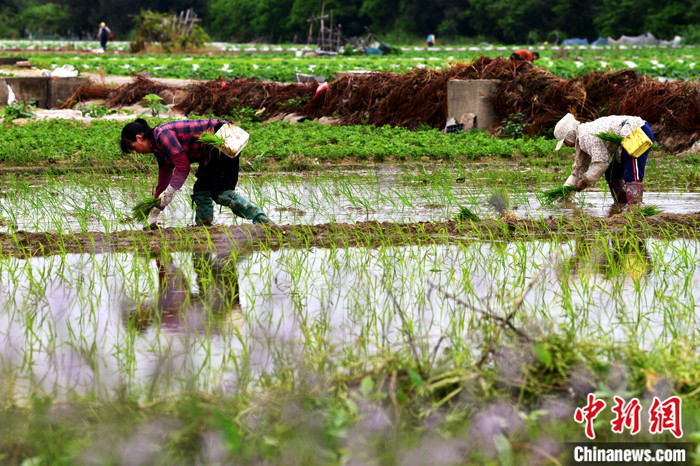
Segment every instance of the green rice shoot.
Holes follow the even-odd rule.
[[[500,215],[503,215],[510,207],[510,198],[507,190],[503,188],[495,188],[487,198],[487,202],[494,211]]]
[[[215,135],[212,131],[204,131],[198,138],[199,142],[203,144],[210,145],[219,148],[225,143],[224,139],[220,137]]]
[[[564,198],[570,193],[576,190],[576,187],[572,186],[561,186],[563,187],[554,188],[543,192],[539,195],[540,201],[543,205],[548,205],[554,202]]]
[[[662,208],[661,210],[657,205],[649,204],[651,205],[647,205],[639,210],[640,215],[644,217],[648,217],[653,216],[659,214],[663,212]]]
[[[139,202],[132,208],[132,212],[133,218],[139,220],[143,220],[147,219],[152,209],[156,207],[160,202],[160,198],[148,198]]]
[[[601,132],[596,134],[596,136],[606,142],[612,143],[613,144],[620,145],[625,137],[620,136],[615,133],[611,132]]]
[[[472,212],[469,208],[465,207],[460,207],[460,211],[456,218],[456,220],[461,222],[468,221],[479,222],[480,220],[478,216]]]

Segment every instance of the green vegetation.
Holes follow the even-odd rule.
[[[32,118],[37,116],[32,110],[35,108],[33,106],[24,102],[20,101],[15,103],[4,106],[2,113],[4,122],[10,122],[15,119],[22,118]]]
[[[36,67],[49,69],[56,64],[69,63],[82,72],[103,72],[107,74],[127,76],[135,72],[146,71],[155,76],[163,78],[200,79],[209,80],[221,77],[226,79],[249,78],[282,82],[293,82],[296,73],[313,74],[332,80],[336,71],[371,70],[389,72],[408,72],[417,67],[425,67],[438,70],[446,70],[454,62],[469,62],[482,55],[493,57],[509,55],[515,47],[499,49],[491,48],[472,50],[464,46],[460,49],[427,51],[408,50],[397,56],[350,57],[338,56],[294,57],[288,52],[249,53],[233,55],[207,55],[203,54],[173,55],[125,55],[113,56],[108,59],[80,54],[25,53]],[[556,50],[546,47],[538,49],[542,57],[535,64],[562,78],[569,79],[596,71],[614,71],[632,68],[637,72],[648,76],[688,80],[698,77],[697,49],[692,47],[676,48],[646,47],[622,49],[612,46],[593,50],[563,49]],[[523,125],[514,115],[513,130]]]
[[[624,139],[624,137],[620,136],[615,133],[611,132],[602,132],[595,135],[599,138],[604,141],[611,143],[611,144],[620,145]]]
[[[138,202],[132,209],[132,214],[134,219],[141,220],[147,219],[152,209],[159,205],[161,199],[150,197]]]
[[[323,126],[311,121],[295,124],[284,122],[263,123],[246,120],[238,124],[252,135],[249,143],[241,154],[241,170],[270,171],[281,169],[297,171],[320,171],[332,166],[363,167],[367,165],[392,163],[407,164],[435,164],[454,168],[467,167],[474,161],[488,162],[488,174],[499,183],[513,183],[518,186],[561,186],[570,169],[573,149],[565,147],[554,152],[555,140],[545,137],[510,139],[491,137],[480,130],[446,135],[435,129],[412,131],[402,128],[363,126]],[[121,154],[118,142],[124,122],[106,120],[87,122],[52,119],[21,124],[5,123],[0,134],[0,145],[3,149],[0,159],[0,167],[43,167],[57,170],[80,167],[101,167],[107,170],[156,171],[155,160],[150,154]],[[662,151],[652,151],[646,171],[655,175],[644,181],[648,189],[663,189],[667,186],[679,186],[688,191],[697,191],[700,187],[697,156],[666,156]],[[164,120],[153,119],[148,122],[154,127]]]
[[[131,45],[131,51],[137,53],[146,49],[154,53],[159,49],[167,53],[201,49],[209,39],[200,24],[187,24],[177,15],[169,13],[159,13],[148,10],[141,10],[140,14],[133,19],[137,27],[135,40]]]
[[[562,186],[555,188],[540,193],[540,197],[542,204],[546,205],[550,204],[564,198],[577,189],[575,186]]]
[[[305,167],[310,168],[320,163],[362,163],[390,161],[410,162],[430,160],[472,160],[485,157],[540,157],[554,154],[552,140],[543,137],[511,140],[493,138],[480,131],[446,135],[435,129],[412,131],[402,128],[363,126],[331,127],[311,122],[292,124],[284,122],[263,123],[250,122],[241,125],[252,137],[243,154],[245,160],[262,168],[261,163],[266,162],[283,164],[295,157],[301,156],[305,161]],[[90,123],[59,120],[27,122],[20,125],[6,124],[0,136],[0,144],[6,148],[0,157],[0,162],[6,166],[39,165],[49,164],[83,166],[100,165],[108,168],[123,164],[117,141],[124,122],[110,121],[94,121]],[[153,157],[131,154],[126,159],[149,159]],[[158,125],[163,120],[151,120],[152,125]]]
[[[160,102],[163,100],[160,96],[153,94],[149,94],[143,97],[143,105],[150,109],[141,113],[140,117],[149,113],[151,117],[157,117],[160,113],[169,111],[167,107]]]
[[[219,148],[225,143],[224,139],[215,135],[212,131],[204,131],[198,138],[199,142]]]

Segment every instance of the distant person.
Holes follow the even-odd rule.
[[[519,49],[514,52],[510,57],[511,60],[516,61],[524,61],[532,63],[535,60],[539,58],[539,52],[531,52],[525,49]]]
[[[110,28],[106,26],[105,22],[101,22],[97,35],[98,40],[100,41],[100,45],[104,51],[106,51],[107,41],[113,39],[113,36]]]
[[[432,47],[435,46],[435,35],[433,34],[429,34],[427,37],[426,43],[428,47]]]
[[[160,199],[160,204],[152,210],[147,220],[150,228],[157,227],[162,213],[172,200],[176,191],[181,189],[190,173],[190,165],[198,162],[198,168],[195,174],[196,180],[193,186],[192,201],[195,205],[195,219],[198,226],[211,226],[214,219],[214,203],[229,207],[235,215],[250,220],[254,223],[272,224],[267,215],[236,192],[239,170],[239,157],[232,158],[209,145],[202,144],[198,137],[205,131],[217,132],[227,121],[218,119],[186,120],[173,121],[151,128],[145,120],[140,118],[124,126],[121,136],[121,152],[128,153],[134,151],[141,154],[153,153],[159,166],[157,185],[155,191],[155,197]]]
[[[81,41],[83,40],[85,33],[84,35],[84,30],[82,26],[80,26],[78,32],[78,40]]]

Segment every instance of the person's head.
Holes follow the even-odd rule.
[[[572,146],[575,144],[578,133],[578,129],[579,123],[571,113],[567,113],[556,125],[554,129],[554,136],[558,142],[554,150],[559,150],[564,143],[568,146]]]
[[[101,27],[105,27],[106,26],[105,22],[101,22],[99,26]]]
[[[541,58],[540,57],[540,56],[538,52],[532,52],[534,58],[533,59],[533,60]]]
[[[123,153],[128,153],[134,151],[141,154],[153,152],[153,130],[144,119],[140,118],[130,123],[126,124],[122,130],[121,137],[121,149]]]

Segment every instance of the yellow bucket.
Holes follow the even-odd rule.
[[[637,128],[624,138],[621,144],[631,157],[637,158],[649,149],[652,145],[651,141],[641,128]]]

